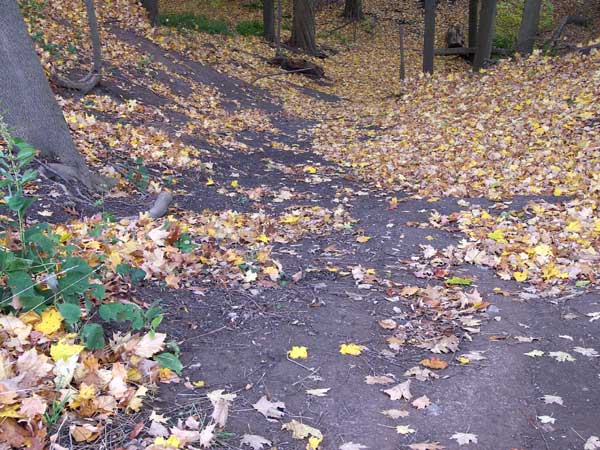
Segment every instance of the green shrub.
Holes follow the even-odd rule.
[[[511,49],[515,47],[522,16],[524,5],[523,0],[500,0],[497,5],[497,11],[495,33],[493,44],[496,47]],[[554,24],[553,16],[554,12],[554,8],[550,0],[543,0],[539,27],[541,32],[552,28]]]
[[[236,31],[240,34],[244,36],[262,36],[264,29],[262,21],[254,20],[250,21],[240,21],[236,27]]]
[[[187,29],[201,31],[210,34],[230,34],[227,24],[223,21],[218,19],[211,19],[205,16],[199,16],[188,13],[184,13],[182,14],[169,14],[159,16],[158,21],[160,25],[182,29]]]

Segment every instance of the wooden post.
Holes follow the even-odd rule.
[[[541,9],[542,4],[541,0],[525,0],[523,13],[516,46],[516,51],[523,55],[532,53],[536,35],[538,31]]]
[[[492,42],[494,31],[494,26],[496,11],[496,0],[482,0],[482,3],[479,20],[479,26],[477,36],[477,48],[475,54],[473,65],[473,71],[478,72],[483,66],[485,60],[491,58]]]
[[[435,29],[435,14],[436,0],[424,0],[425,10],[425,25],[424,40],[423,63],[423,72],[432,74],[434,67],[434,51]]]
[[[468,33],[468,47],[476,47],[477,43],[477,34],[478,16],[478,12],[479,0],[469,0]]]
[[[401,21],[399,21],[399,33],[400,55],[400,80],[403,81],[405,80],[405,69],[404,46],[404,23]]]

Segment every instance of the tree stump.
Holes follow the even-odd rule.
[[[464,28],[459,24],[455,24],[457,25],[452,25],[448,28],[445,39],[447,48],[456,48],[465,47],[465,35]]]

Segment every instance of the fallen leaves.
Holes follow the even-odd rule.
[[[545,404],[557,404],[564,407],[563,400],[560,396],[549,395],[545,395],[541,398],[543,399]]]
[[[263,437],[258,435],[244,434],[241,441],[240,446],[248,446],[252,448],[252,450],[262,450],[266,446],[271,446],[271,441]]]
[[[411,400],[412,396],[410,390],[411,380],[408,380],[395,386],[389,389],[382,391],[389,396],[391,400],[400,400],[404,399],[407,400]]]
[[[549,352],[549,356],[555,359],[559,362],[571,362],[575,361],[575,358],[570,355],[569,353],[561,351],[557,351],[555,352]]]
[[[266,418],[269,420],[274,419],[278,419],[284,416],[285,404],[282,402],[272,402],[268,400],[266,396],[262,396],[257,403],[253,404],[253,408],[262,414]]]
[[[409,412],[404,410],[393,409],[390,409],[380,412],[384,415],[390,418],[395,420],[401,418],[407,417],[409,414]]]
[[[346,344],[341,344],[340,347],[339,352],[343,355],[359,356],[362,352],[364,348],[364,347],[353,343],[350,343]]]
[[[420,361],[420,364],[426,367],[437,370],[441,370],[446,368],[448,367],[448,363],[447,362],[436,357],[430,357],[432,358],[427,358]]]
[[[382,375],[383,376],[366,376],[365,379],[366,384],[372,385],[379,384],[389,384],[394,383],[395,379],[391,377]]]
[[[287,354],[289,358],[294,359],[307,359],[308,355],[307,348],[303,346],[294,346],[289,350]]]
[[[415,408],[420,410],[425,409],[431,405],[431,401],[429,399],[426,395],[424,395],[416,399],[411,403]]]
[[[477,435],[469,433],[464,433],[460,432],[452,435],[451,438],[452,439],[456,440],[459,445],[466,445],[472,443],[478,443],[478,440]]]

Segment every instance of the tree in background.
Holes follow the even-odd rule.
[[[274,0],[263,0],[263,35],[265,39],[269,42],[274,42],[276,37],[275,34],[275,23],[274,4]]]
[[[301,49],[311,55],[318,55],[315,37],[315,0],[293,0],[293,17],[292,32],[290,42],[291,46]]]
[[[77,151],[62,112],[55,99],[28,32],[17,2],[13,0],[0,0],[0,107],[6,111],[5,116],[9,126],[14,129],[14,133],[36,148],[45,159],[55,162],[51,167],[64,178],[80,182],[91,190],[105,187],[106,180],[102,177],[92,174],[88,168],[83,157]]]
[[[479,25],[477,35],[477,47],[474,58],[473,67],[473,71],[477,72],[482,68],[485,61],[490,59],[491,55],[495,21],[496,11],[496,0],[482,0],[479,19]]]
[[[516,47],[516,51],[524,55],[532,53],[536,36],[538,31],[540,19],[542,0],[525,0],[521,24],[519,29]]]
[[[345,0],[345,5],[343,15],[345,17],[354,20],[359,20],[363,18],[362,0]]]

